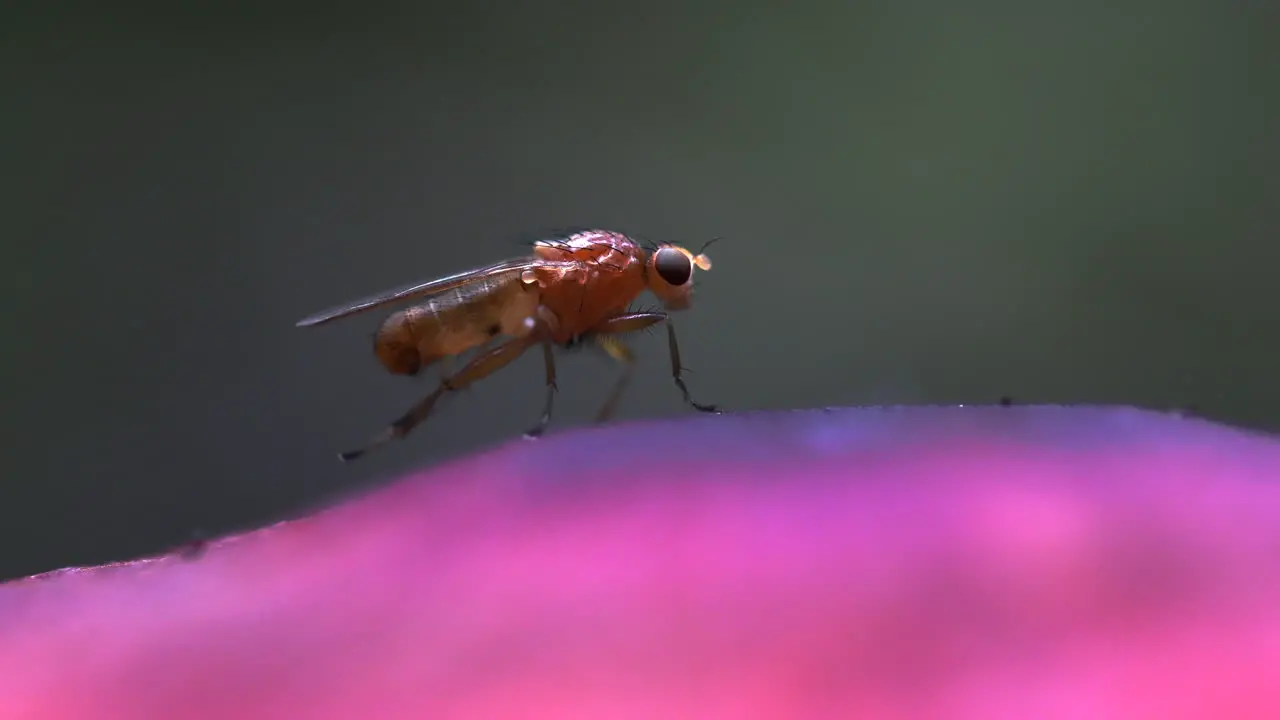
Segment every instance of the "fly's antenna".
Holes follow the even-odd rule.
[[[711,260],[704,254],[707,248],[719,241],[722,237],[716,236],[707,241],[692,255],[691,259],[698,268],[704,271],[710,270],[712,266]]]

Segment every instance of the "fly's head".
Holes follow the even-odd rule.
[[[667,244],[661,246],[650,254],[646,263],[646,276],[649,289],[663,304],[669,310],[674,311],[687,309],[691,304],[694,285],[693,280],[695,268],[704,271],[710,270],[712,266],[710,259],[701,250],[696,253],[676,245]],[[708,242],[703,249],[712,244]]]

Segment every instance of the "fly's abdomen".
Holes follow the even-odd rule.
[[[502,333],[511,334],[519,319],[531,313],[536,305],[536,295],[524,292],[518,284],[494,288],[483,294],[453,291],[425,303],[398,311],[388,316],[375,335],[375,353],[388,372],[403,375],[414,375],[444,357],[462,354],[487,342]]]
[[[419,347],[420,338],[433,336],[437,331],[439,323],[421,307],[412,307],[390,314],[374,334],[374,351],[379,360],[388,371],[394,374],[413,376],[419,373],[423,367],[439,358],[424,359]]]

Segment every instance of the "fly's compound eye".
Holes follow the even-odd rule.
[[[654,260],[654,267],[659,277],[668,284],[677,287],[685,285],[690,279],[692,274],[692,263],[688,255],[675,248],[663,248],[657,251]]]

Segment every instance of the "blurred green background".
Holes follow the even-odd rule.
[[[694,306],[677,324],[695,398],[740,410],[844,404],[1038,402],[1195,406],[1210,417],[1258,428],[1280,428],[1277,262],[1280,258],[1280,12],[1274,2],[1025,3],[999,10],[949,3],[541,3],[357,6],[225,4],[213,9],[53,5],[6,13],[0,28],[4,243],[4,479],[0,486],[0,577],[138,556],[188,539],[263,524],[416,467],[508,440],[535,421],[543,398],[538,354],[449,403],[411,439],[347,467],[334,454],[364,441],[430,389],[436,375],[416,380],[386,376],[371,355],[372,314],[318,329],[294,329],[302,315],[366,293],[515,255],[540,229],[596,225],[692,245],[720,235]],[[603,357],[587,354],[562,358],[555,428],[588,422],[618,371]],[[621,411],[624,419],[686,414],[669,377],[662,334],[636,340],[642,364]]]

